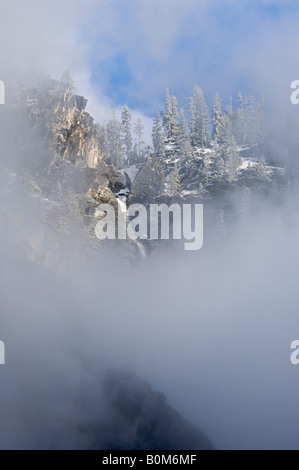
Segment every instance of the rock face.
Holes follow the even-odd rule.
[[[159,158],[154,156],[155,157],[148,157],[146,161],[140,170],[135,179],[131,189],[130,199],[129,197],[130,202],[135,202],[141,203],[153,201],[158,196],[164,191],[165,177],[163,167]]]
[[[117,193],[123,189],[124,185],[115,167],[106,163],[103,159],[98,131],[93,119],[86,111],[87,100],[81,96],[74,95],[66,83],[55,80],[44,80],[33,86],[21,90],[0,116],[0,147],[2,151],[0,166],[3,180],[1,193],[2,199],[7,198],[7,203],[1,205],[0,212],[11,227],[13,232],[19,235],[18,243],[33,261],[38,261],[48,266],[56,259],[62,266],[62,257],[63,246],[70,248],[75,236],[84,244],[84,250],[79,250],[73,255],[85,257],[86,252],[99,249],[100,242],[95,238],[96,212],[97,206],[102,203],[110,203],[117,209]],[[26,212],[28,216],[38,217],[38,223],[23,234],[20,228],[22,216]],[[15,201],[18,207],[17,194],[23,198],[23,209],[12,207]]]
[[[179,415],[173,408],[168,405],[164,394],[152,391],[150,384],[130,373],[107,370],[102,379],[102,394],[107,415],[101,424],[95,431],[95,441],[93,445],[93,449],[102,448],[109,450],[212,450],[213,446],[210,441],[202,432]]]
[[[93,119],[86,111],[87,100],[83,96],[74,95],[64,83],[54,80],[46,80],[37,87],[23,90],[20,101],[24,115],[27,119],[29,128],[39,136],[44,144],[47,156],[41,161],[36,157],[35,167],[42,181],[42,176],[47,176],[46,180],[54,184],[61,181],[72,186],[76,193],[86,193],[93,183],[99,186],[108,187],[114,191],[118,191],[124,187],[115,168],[104,163],[98,131]]]
[[[45,80],[37,87],[23,90],[21,97],[21,101],[29,115],[32,127],[39,130],[45,137],[50,148],[55,150],[55,156],[60,157],[65,160],[69,160],[77,164],[82,161],[87,164],[90,168],[96,168],[98,163],[101,158],[101,152],[98,138],[93,118],[85,111],[87,101],[84,97],[72,94],[67,85],[61,82],[54,80]]]

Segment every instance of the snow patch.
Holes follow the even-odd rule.
[[[239,167],[240,170],[247,169],[248,167],[252,167],[257,165],[259,164],[255,161],[248,159],[242,159],[242,162],[240,166]]]
[[[183,192],[182,190],[182,195],[185,196],[190,196],[195,195],[193,196],[200,195],[202,191],[198,190],[193,190],[187,191],[189,190],[184,190]]]

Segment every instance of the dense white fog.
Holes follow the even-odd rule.
[[[46,446],[75,446],[77,424],[93,422],[102,411],[99,390],[99,374],[105,367],[128,368],[150,382],[154,388],[166,394],[170,403],[207,433],[217,448],[296,448],[298,431],[298,369],[290,363],[290,343],[298,337],[297,290],[298,251],[297,246],[298,222],[290,219],[287,208],[272,209],[260,203],[259,214],[237,231],[224,246],[190,253],[178,250],[154,256],[131,268],[116,267],[106,260],[94,262],[59,280],[55,269],[45,272],[26,264],[21,255],[18,259],[8,239],[1,239],[1,336],[6,345],[7,364],[1,368],[1,447]],[[21,230],[29,229],[24,223]]]
[[[284,201],[278,205],[252,196],[251,212],[235,227],[228,227],[229,235],[215,244],[217,227],[207,222],[203,248],[197,252],[187,252],[181,247],[159,249],[148,257],[128,266],[121,263],[111,244],[98,258],[82,262],[75,254],[85,247],[75,232],[65,249],[63,260],[57,260],[46,270],[30,262],[22,251],[22,240],[42,223],[32,214],[23,185],[16,180],[11,191],[11,175],[1,174],[0,230],[0,338],[6,346],[6,365],[0,367],[0,449],[31,448],[75,448],[83,444],[77,428],[92,426],[103,413],[100,395],[100,373],[107,368],[128,369],[149,382],[153,388],[165,394],[170,405],[207,434],[217,449],[299,449],[299,367],[291,364],[291,342],[299,338],[298,287],[299,252],[298,247],[299,222],[298,217],[299,198],[296,190],[287,189]],[[84,10],[79,2],[46,2],[10,2],[3,0],[0,7],[0,77],[9,92],[18,77],[30,71],[30,80],[42,72],[56,76],[69,67],[74,71],[79,91],[90,99],[89,110],[104,121],[114,106],[113,99],[91,84],[88,61],[90,42],[80,31],[95,11],[100,20],[90,22],[93,41],[103,26],[102,35],[124,22],[116,1],[110,10],[107,1],[84,2]],[[255,67],[254,85],[270,96],[281,94],[287,102],[281,108],[294,116],[297,108],[289,109],[290,81],[297,79],[293,56],[298,40],[297,18],[286,17],[279,26],[280,34],[273,33],[273,27],[259,20],[256,43],[245,42],[234,48],[220,89],[228,87],[235,69]],[[118,31],[117,44],[124,36],[133,69],[141,81],[146,81],[142,49],[146,54],[159,55],[158,60],[163,62],[172,49],[180,29],[195,10],[206,42],[210,39],[209,27],[214,24],[206,2],[135,2],[131,22],[143,19],[131,35],[124,26]],[[158,95],[169,77],[171,87],[184,80],[193,84],[192,68],[186,57],[181,68],[169,63],[169,75],[162,70],[135,93]],[[15,142],[16,153],[26,157],[26,147],[39,149],[38,138],[29,136],[26,145]],[[168,20],[155,38],[151,29],[160,10]],[[247,13],[245,8],[232,1],[227,3],[241,16]],[[295,122],[287,137],[297,146]],[[5,144],[2,142],[0,157],[8,168]],[[106,57],[110,53],[103,42],[97,53]],[[17,172],[23,165],[22,159],[17,157],[12,171]],[[144,43],[138,47],[136,40],[144,26]],[[174,5],[168,17],[164,12],[165,3]],[[212,75],[210,87],[217,92],[217,79]],[[143,115],[150,122],[150,116],[136,108],[136,116]],[[53,233],[47,227],[49,242],[53,248]],[[239,59],[247,54],[252,58],[247,63]],[[282,66],[273,63],[273,57],[283,60]],[[283,147],[286,135],[276,136]],[[10,127],[20,123],[5,122]],[[232,205],[240,202],[237,195]],[[140,4],[151,3],[151,8]]]

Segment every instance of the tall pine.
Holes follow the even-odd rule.
[[[125,160],[128,167],[131,163],[132,153],[132,138],[131,123],[132,117],[131,119],[131,114],[129,108],[125,105],[122,112],[122,116],[123,136],[123,141],[125,153]]]
[[[154,118],[152,133],[152,137],[154,150],[154,153],[158,156],[163,158],[165,155],[165,136],[162,125],[161,124],[159,113],[157,113]]]
[[[166,136],[167,139],[171,141],[175,141],[177,134],[177,119],[179,115],[178,112],[178,104],[177,100],[175,96],[169,94],[168,89],[167,91],[165,103],[165,110],[163,114],[163,125]]]
[[[215,95],[214,102],[212,115],[213,125],[213,139],[216,143],[220,143],[219,140],[220,135],[222,126],[223,116],[222,107],[222,103],[218,93]]]
[[[189,99],[188,111],[189,115],[189,120],[190,134],[191,142],[193,146],[206,147],[208,144],[210,139],[209,132],[209,112],[208,107],[205,102],[203,92],[198,86],[195,86],[193,90],[192,95]]]
[[[188,127],[186,119],[184,114],[184,110],[182,109],[181,108],[180,115],[180,120],[178,125],[177,136],[177,143],[179,147],[181,157],[186,158],[186,157],[190,157],[192,152],[188,132]]]

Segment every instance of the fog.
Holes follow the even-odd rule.
[[[290,363],[290,343],[298,337],[299,322],[297,312],[298,224],[293,205],[274,208],[259,200],[259,206],[243,226],[238,227],[227,241],[215,246],[206,239],[204,248],[199,252],[186,253],[182,248],[163,250],[129,268],[115,263],[112,254],[81,265],[73,263],[74,252],[68,254],[69,271],[60,275],[59,265],[45,271],[26,261],[24,254],[18,253],[9,236],[1,235],[1,338],[6,344],[6,365],[1,367],[1,448],[28,448],[75,447],[79,439],[77,427],[95,422],[102,413],[100,397],[100,373],[106,368],[128,369],[150,382],[153,388],[166,394],[171,405],[208,434],[216,448],[298,448],[298,369]],[[30,218],[19,227],[21,233],[30,229],[31,222]]]
[[[128,265],[119,261],[117,246],[110,245],[95,258],[84,258],[84,244],[76,232],[71,235],[60,258],[55,259],[55,234],[34,215],[23,184],[17,179],[12,189],[8,174],[1,174],[0,285],[1,299],[0,338],[6,345],[6,366],[0,366],[0,449],[75,448],[89,443],[88,431],[83,441],[78,428],[90,428],[104,413],[100,392],[100,374],[107,368],[128,369],[151,383],[153,388],[164,393],[171,405],[208,435],[217,449],[298,449],[299,421],[299,368],[290,363],[290,343],[299,337],[297,272],[299,265],[298,238],[299,226],[297,189],[287,189],[283,202],[277,205],[262,197],[252,197],[250,210],[242,222],[227,226],[229,234],[216,243],[217,229],[215,221],[206,217],[204,248],[197,252],[185,252],[181,246],[163,246],[147,258]],[[8,91],[18,74],[29,70],[32,78],[42,72],[57,76],[65,68],[74,68],[81,93],[88,89],[100,117],[105,117],[115,105],[100,87],[93,89],[87,57],[90,44],[85,36],[78,40],[78,25],[88,21],[94,8],[102,4],[107,30],[110,24],[106,18],[122,18],[116,7],[111,13],[106,2],[90,2],[90,10],[82,12],[77,3],[67,2],[55,10],[53,4],[40,7],[38,2],[16,2],[16,16],[7,2],[2,1],[0,22],[2,75]],[[294,48],[299,36],[285,24],[294,25],[290,17],[281,24],[281,42],[272,39],[272,28],[258,29],[265,46],[255,58],[260,67],[254,79],[261,91],[276,67],[270,68],[275,51],[286,51],[281,80],[273,79],[269,95],[282,86],[284,96],[288,97],[290,82],[295,79],[292,52],[287,47],[291,38]],[[30,262],[22,248],[28,234],[41,229],[45,231],[54,260],[49,269]],[[16,155],[13,171],[20,172],[35,147],[38,160],[41,145],[36,136],[29,136],[27,142],[15,143]],[[177,37],[180,2],[175,2],[175,7],[170,17],[165,49],[158,51],[164,61]],[[232,73],[239,68],[240,51],[236,46],[221,86],[228,87]],[[163,84],[172,72],[171,66],[168,73],[160,71],[163,79],[148,83],[139,93],[149,96]],[[1,161],[10,166],[5,155],[11,143],[1,142]],[[200,3],[204,13],[207,3],[189,1],[186,16]],[[287,134],[296,159],[296,132]],[[153,38],[147,51],[153,53],[160,47]],[[231,205],[239,210],[240,198],[237,194]],[[286,135],[277,135],[278,142],[284,146]],[[253,50],[246,42],[242,54]],[[128,38],[127,48],[133,43],[134,37]],[[17,122],[6,122],[11,130]],[[148,20],[147,27],[150,32],[150,15],[145,15]],[[98,32],[98,27],[93,24],[92,31]],[[178,81],[182,78],[179,73],[174,75]],[[244,66],[246,74],[251,61]],[[217,83],[213,75],[211,86]]]

